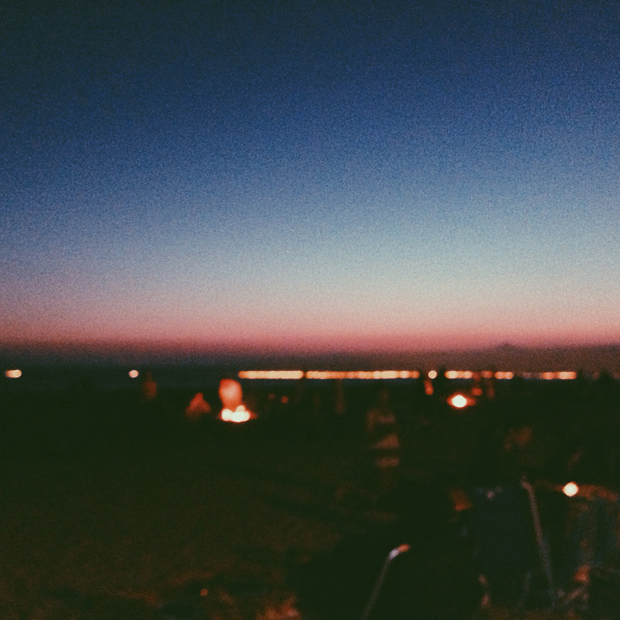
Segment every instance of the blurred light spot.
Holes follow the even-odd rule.
[[[438,375],[437,371],[435,370],[430,370],[428,374],[428,378],[433,379],[435,379]]]
[[[451,379],[471,379],[474,373],[471,371],[464,371],[450,370],[445,373],[446,378]],[[436,371],[431,371],[432,373]],[[428,376],[430,377],[430,372]],[[436,377],[431,377],[432,379]]]
[[[305,373],[302,371],[279,371],[268,370],[264,371],[240,371],[238,375],[240,379],[265,380],[280,379],[297,380],[305,377],[314,380],[339,380],[346,379],[369,380],[389,380],[400,379],[419,378],[420,374],[418,371],[398,370],[353,371],[329,371],[311,370]]]
[[[571,497],[575,496],[578,493],[579,489],[578,485],[573,482],[570,482],[563,487],[563,492],[566,496]]]
[[[139,371],[134,369],[134,370],[129,371],[129,377],[133,379],[137,378],[139,375]]]
[[[252,415],[243,405],[239,405],[234,411],[225,407],[221,412],[220,417],[222,421],[236,423],[243,423],[248,421],[251,419]]]
[[[545,372],[541,374],[541,378],[545,380],[553,380],[555,377],[555,373],[551,372]]]
[[[449,398],[449,404],[455,408],[460,409],[465,408],[468,404],[468,399],[462,394],[455,394]]]
[[[501,371],[495,373],[495,378],[499,380],[506,379],[504,380],[509,380],[513,378],[515,373],[511,372],[501,372]]]
[[[491,371],[482,371],[481,376],[486,379],[490,379],[494,377],[494,373]]]
[[[281,403],[286,404],[290,401],[289,400],[288,396],[282,396],[281,399]]]
[[[203,393],[197,393],[191,400],[185,411],[186,416],[191,419],[198,419],[203,415],[211,412],[211,408],[208,402],[205,401]]]
[[[13,370],[9,370],[5,371],[5,376],[8,378],[15,378],[13,379],[20,378],[22,375],[22,371],[18,369],[11,369]]]
[[[561,372],[557,373],[558,378],[561,380],[573,380],[577,378],[577,374],[576,372],[568,371],[563,371],[565,372]]]
[[[295,380],[303,378],[305,372],[298,370],[269,370],[265,371],[243,371],[239,372],[238,376],[243,379],[253,379],[274,380],[278,379]]]
[[[237,381],[230,379],[221,379],[218,392],[221,402],[224,408],[233,411],[241,406],[243,397],[241,385]]]
[[[207,596],[209,592],[208,589],[204,588],[200,590],[200,596]]]

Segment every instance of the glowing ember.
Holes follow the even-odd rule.
[[[129,371],[129,377],[133,379],[137,378],[139,375],[139,371],[134,369],[134,370]]]
[[[579,488],[577,484],[573,482],[570,482],[564,486],[562,490],[565,495],[569,497],[573,497],[574,496],[579,492]]]
[[[5,371],[5,376],[8,378],[15,378],[13,379],[20,378],[22,375],[22,371],[18,369],[11,369],[13,370],[9,370]]]
[[[464,395],[460,394],[455,394],[449,398],[449,404],[455,408],[460,409],[465,408],[468,404],[468,399]]]
[[[220,419],[225,422],[242,423],[246,422],[251,419],[252,415],[243,405],[239,405],[234,411],[230,409],[226,408],[222,409],[220,415]]]

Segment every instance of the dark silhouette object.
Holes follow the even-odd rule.
[[[400,462],[400,439],[396,416],[390,405],[390,392],[388,388],[383,387],[378,390],[375,404],[367,412],[365,422],[373,484],[379,495],[384,495],[392,491],[396,487]]]
[[[492,603],[518,608],[528,597],[528,579],[535,572],[542,573],[547,585],[547,604],[555,600],[554,581],[549,557],[543,539],[536,498],[532,489],[526,481],[535,478],[541,462],[534,439],[533,418],[535,414],[532,403],[527,400],[517,400],[496,413],[496,422],[492,423],[482,432],[474,452],[469,473],[469,491],[472,507],[467,516],[470,534],[476,549],[475,555],[477,569],[487,586]]]
[[[433,381],[434,396],[439,399],[443,399],[447,398],[449,385],[448,384],[448,380],[446,376],[446,371],[447,371],[445,367],[441,367],[437,372],[437,375]]]
[[[393,498],[400,515],[395,524],[378,528],[365,534],[346,538],[331,552],[315,558],[297,574],[297,585],[302,611],[325,620],[360,620],[371,603],[372,609],[371,620],[419,620],[434,619],[457,620],[470,617],[480,602],[481,590],[471,564],[471,551],[461,533],[460,527],[453,521],[452,503],[446,489],[436,483],[418,485],[408,484],[400,486]],[[382,572],[390,553],[403,545],[409,545],[409,550],[394,557],[382,579]],[[375,592],[378,581],[381,587]]]
[[[473,452],[468,475],[468,486],[475,488],[480,487],[489,488],[518,484],[524,475],[530,480],[534,471],[539,465],[540,455],[536,454],[533,440],[534,436],[531,405],[526,402],[518,402],[501,412],[495,412],[494,418],[481,432]]]
[[[527,592],[527,579],[537,565],[537,554],[535,530],[527,491],[517,484],[512,484],[507,486],[492,488],[476,488],[470,491],[472,507],[468,516],[468,527],[475,545],[475,562],[476,568],[487,587],[492,602],[501,606],[518,607],[523,603]]]

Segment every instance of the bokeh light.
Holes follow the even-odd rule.
[[[462,394],[453,394],[448,400],[449,404],[453,407],[459,409],[465,408],[468,404],[468,399]]]
[[[579,488],[577,484],[573,482],[569,482],[562,488],[563,492],[566,496],[571,497],[575,496],[579,491]]]

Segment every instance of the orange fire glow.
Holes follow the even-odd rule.
[[[234,411],[230,409],[226,408],[222,409],[220,414],[220,418],[222,421],[236,423],[243,423],[249,421],[252,417],[251,412],[246,409],[244,405],[239,405]]]

